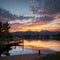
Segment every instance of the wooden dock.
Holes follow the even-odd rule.
[[[24,46],[24,40],[13,40],[15,41],[6,42],[4,45],[9,47],[14,46]]]

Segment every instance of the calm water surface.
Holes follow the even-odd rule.
[[[60,41],[54,40],[24,40],[24,48],[20,46],[16,46],[16,49],[15,46],[11,47],[13,49],[9,50],[9,52],[10,56],[14,55],[18,55],[27,54],[38,53],[38,50],[41,50],[41,53],[45,54],[54,53],[56,51],[60,51]],[[2,54],[2,56],[6,56],[7,55]]]

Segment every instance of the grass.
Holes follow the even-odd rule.
[[[44,57],[41,59],[38,60],[60,60],[60,52],[56,52],[58,53],[51,54],[47,54],[46,57]]]

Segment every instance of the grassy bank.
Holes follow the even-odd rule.
[[[57,52],[53,54],[48,54],[44,57],[41,59],[38,60],[60,60],[60,52]]]

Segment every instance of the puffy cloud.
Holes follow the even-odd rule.
[[[32,22],[34,21],[32,21],[34,17],[30,16],[31,17],[27,16],[18,16],[11,13],[5,9],[0,8],[0,21],[5,22],[9,22],[11,24],[17,23],[20,24],[25,24],[29,23],[30,24]]]
[[[33,22],[33,20],[31,19],[25,20],[27,19],[22,19],[24,20],[21,20],[9,21],[10,24],[24,24],[22,25]]]
[[[54,20],[54,17],[48,16],[43,16],[45,17],[35,18],[38,19],[40,21],[49,21]]]
[[[56,14],[60,14],[60,0],[39,0],[37,2],[34,2],[35,4],[32,3],[33,5],[32,6],[31,9],[33,11],[34,14],[48,14],[48,15],[56,15]],[[33,0],[34,1],[34,0]],[[38,3],[38,4],[37,3]],[[36,5],[37,4],[37,5]]]
[[[6,22],[7,21],[11,24],[12,24],[16,23],[26,25],[24,24],[29,25],[33,24],[33,25],[37,24],[41,25],[40,24],[44,24],[54,19],[53,17],[49,16],[37,17],[38,18],[32,17],[25,16],[27,17],[21,16],[17,17],[17,15],[14,15],[8,11],[4,9],[0,8],[0,21]],[[38,24],[38,22],[39,22],[39,23]],[[44,23],[42,23],[42,22],[43,22]]]
[[[36,21],[33,23],[36,24],[37,23],[37,24],[42,24],[43,25],[49,23],[51,21],[55,20],[56,18],[59,18],[60,15],[60,0],[31,0],[32,1],[32,3],[30,8],[31,8],[31,10],[33,12],[34,15],[38,16],[38,15],[40,15],[40,17],[36,17]],[[38,22],[38,23],[37,22]]]
[[[5,21],[13,20],[18,17],[16,16],[18,15],[14,15],[8,11],[2,8],[0,8],[0,21]]]
[[[60,12],[60,0],[46,0],[45,5],[44,5],[46,9],[45,12],[45,13],[50,14],[59,14]]]

